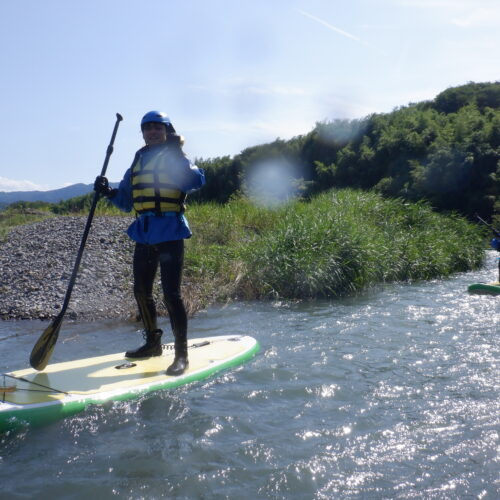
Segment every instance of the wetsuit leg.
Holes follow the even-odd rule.
[[[157,249],[153,246],[136,243],[133,261],[134,287],[134,294],[144,326],[146,332],[152,332],[157,330],[157,314],[153,294],[153,285],[158,266],[159,257]]]
[[[187,337],[187,316],[184,304],[181,295],[181,287],[184,251],[184,240],[177,240],[160,243],[157,247],[159,252],[160,269],[162,286],[165,304],[168,311],[173,332],[177,344],[185,344]]]

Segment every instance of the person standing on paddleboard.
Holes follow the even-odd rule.
[[[111,188],[106,177],[98,175],[94,184],[94,191],[107,197],[116,206],[126,212],[134,210],[138,216],[126,231],[129,237],[136,242],[133,260],[134,292],[144,327],[145,344],[137,349],[125,352],[127,358],[141,358],[162,355],[161,337],[163,332],[158,328],[156,307],[153,295],[153,283],[159,265],[164,298],[175,340],[175,355],[173,363],[167,368],[167,374],[175,376],[183,374],[188,365],[187,342],[187,315],[181,295],[181,284],[184,250],[184,239],[190,238],[192,234],[184,214],[186,194],[203,186],[205,182],[204,172],[192,164],[182,150],[182,139],[176,132],[168,116],[164,112],[150,111],[141,120],[141,130],[146,145],[137,151],[131,166],[126,172],[117,189]]]

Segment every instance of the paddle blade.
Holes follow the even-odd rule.
[[[59,333],[62,321],[62,317],[57,317],[46,329],[42,334],[33,348],[30,357],[30,365],[38,371],[42,371],[46,367],[51,356],[58,338]]]

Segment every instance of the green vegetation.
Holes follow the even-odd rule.
[[[248,299],[275,297],[294,298],[331,297],[353,293],[380,282],[431,279],[478,267],[483,259],[487,230],[468,221],[476,212],[500,227],[500,87],[498,83],[471,84],[445,90],[432,101],[408,105],[387,114],[375,114],[360,120],[338,120],[318,124],[309,134],[250,148],[235,156],[195,161],[206,171],[207,185],[201,190],[189,196],[189,218],[195,235],[187,244],[185,280],[200,301],[206,303],[238,297]],[[12,226],[50,216],[88,212],[93,198],[91,194],[53,204],[14,203],[0,216],[0,238]],[[96,215],[115,215],[120,212],[102,199],[97,206]],[[255,172],[268,173],[278,166],[281,177],[256,179]],[[288,183],[290,190],[280,189]]]
[[[281,165],[293,179],[294,194],[306,199],[332,188],[351,188],[376,191],[387,197],[414,201],[425,200],[436,210],[442,212],[457,212],[473,220],[475,212],[500,226],[500,82],[490,83],[473,83],[445,90],[433,100],[404,106],[386,114],[375,114],[356,120],[337,120],[317,124],[311,132],[287,141],[278,139],[271,143],[248,148],[233,157],[228,156],[209,159],[197,158],[196,163],[206,171],[207,184],[203,189],[189,196],[191,201],[224,203],[249,191],[252,174],[262,166]],[[83,210],[91,204],[91,194],[59,203],[50,209],[53,213],[61,214]]]
[[[287,298],[307,298],[341,296],[362,290],[376,283],[394,281],[408,281],[448,276],[453,273],[478,267],[482,261],[484,246],[484,230],[458,216],[437,214],[425,203],[408,203],[401,200],[385,200],[379,194],[346,189],[326,192],[315,197],[309,202],[294,201],[278,208],[259,207],[246,199],[235,199],[222,206],[214,204],[204,204],[190,207],[189,216],[195,235],[187,244],[186,267],[186,279],[197,283],[210,300],[223,300],[233,297],[249,299],[280,297]]]
[[[206,170],[208,182],[204,189],[193,195],[192,199],[225,203],[234,195],[245,190],[247,177],[260,162],[285,161],[295,166],[298,173],[299,193],[306,198],[334,187],[373,189],[388,197],[402,198],[410,201],[427,200],[437,211],[456,211],[472,219],[476,212],[488,219],[495,215],[500,219],[500,83],[474,83],[445,90],[432,101],[408,105],[387,114],[374,114],[360,120],[337,120],[318,124],[309,134],[284,141],[279,139],[271,143],[247,149],[233,158],[198,159],[197,164]]]
[[[94,192],[93,192],[66,200],[60,202],[52,205],[51,210],[54,214],[60,215],[73,214],[88,214],[92,205],[94,197]],[[121,213],[120,210],[115,207],[105,199],[100,199],[96,205],[95,214],[96,216],[101,215],[117,215]]]
[[[93,192],[89,194],[73,198],[54,204],[43,202],[18,202],[8,205],[4,211],[0,211],[0,241],[4,240],[8,233],[13,227],[38,221],[57,215],[88,215],[93,199]],[[96,216],[101,215],[117,215],[121,212],[105,200],[99,200],[95,212]]]
[[[245,197],[235,198],[223,205],[215,203],[189,204],[188,217],[195,236],[186,243],[185,282],[189,287],[189,301],[196,303],[196,309],[205,304],[232,299],[288,298],[295,299],[342,296],[354,293],[380,282],[421,280],[448,276],[455,272],[466,271],[480,266],[484,253],[485,227],[469,222],[461,216],[435,213],[426,202],[411,203],[400,199],[384,199],[379,193],[348,189],[332,189],[306,201],[294,200],[278,206],[264,207]],[[116,211],[103,202],[100,208],[100,215],[115,215]],[[81,215],[86,215],[86,207],[83,203]]]
[[[39,202],[19,202],[9,205],[4,211],[0,211],[0,242],[5,239],[8,233],[13,227],[38,221],[46,218],[52,216],[48,204]]]

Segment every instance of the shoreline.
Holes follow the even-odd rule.
[[[0,320],[51,320],[59,314],[65,297],[86,222],[87,216],[56,216],[37,222],[16,227],[11,230],[4,241],[0,242]],[[90,230],[67,311],[65,317],[70,320],[91,321],[108,319],[137,320],[137,311],[133,291],[132,260],[134,244],[125,233],[133,218],[123,216],[95,216]],[[157,301],[159,316],[167,315],[159,295]],[[194,305],[190,303],[189,312],[193,315]],[[188,297],[189,293],[184,285],[183,294]],[[155,296],[161,292],[155,289]]]
[[[348,190],[340,190],[320,195],[307,203],[297,201],[276,209],[259,208],[249,200],[238,199],[225,206],[200,205],[189,214],[194,236],[186,246],[185,263],[182,292],[188,316],[192,316],[209,305],[236,300],[304,300],[350,296],[380,283],[436,279],[478,268],[484,260],[484,232],[463,218],[436,214],[425,204],[408,205],[400,200],[384,200],[377,194]],[[10,230],[0,244],[0,320],[24,319],[51,320],[59,314],[65,297],[87,219],[85,215],[60,215],[23,225],[9,226]],[[67,312],[67,319],[86,321],[112,319],[137,320],[137,311],[133,290],[132,264],[134,244],[125,232],[133,217],[120,215],[101,215],[94,218]],[[159,317],[168,316],[163,303],[158,274],[153,290]]]

